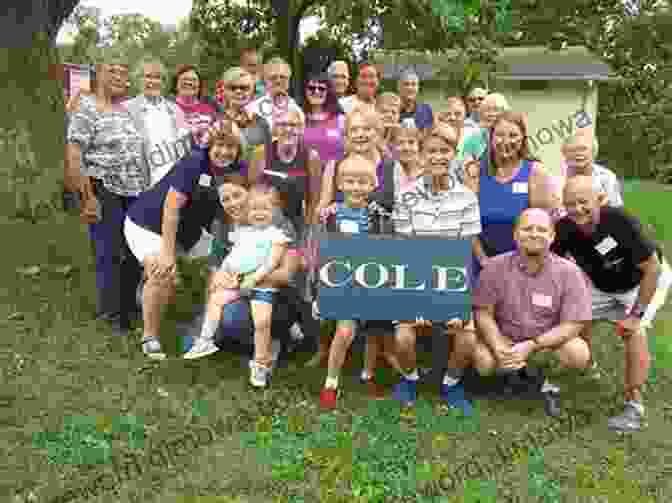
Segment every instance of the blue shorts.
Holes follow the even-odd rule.
[[[250,301],[254,301],[262,303],[270,304],[274,303],[277,291],[276,289],[261,289],[255,288],[250,290]]]

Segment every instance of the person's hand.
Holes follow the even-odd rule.
[[[77,93],[70,97],[68,101],[65,106],[66,113],[75,113],[79,111],[81,92],[77,92]]]
[[[231,273],[226,271],[218,271],[214,273],[213,278],[211,282],[211,286],[210,290],[213,291],[219,289],[234,289],[239,288],[240,282],[240,275],[235,273]]]
[[[498,344],[493,349],[494,355],[497,361],[499,368],[506,368],[508,369],[515,368],[516,357],[511,345],[505,344]]]
[[[432,326],[432,322],[428,320],[424,320],[424,318],[422,317],[417,317],[415,321],[414,326],[418,328],[423,327],[430,327]]]
[[[639,332],[641,323],[641,319],[634,317],[628,317],[623,320],[618,322],[617,323],[617,333],[623,338],[627,338]]]
[[[528,359],[530,354],[534,351],[535,345],[534,341],[528,340],[523,342],[516,344],[511,348],[514,354],[513,361],[513,365],[519,368],[525,365]]]
[[[91,195],[90,197],[82,198],[81,205],[81,214],[80,216],[83,223],[90,224],[94,224],[98,222],[99,208],[99,202],[95,196]]]
[[[463,320],[462,320],[458,318],[455,318],[445,322],[446,327],[450,329],[456,329],[463,328],[464,324]]]

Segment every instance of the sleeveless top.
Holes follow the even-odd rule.
[[[344,157],[344,114],[337,114],[326,120],[311,124],[312,121],[308,120],[304,133],[304,142],[306,146],[317,151],[323,164],[330,160],[339,161]]]
[[[497,181],[495,177],[487,174],[487,158],[482,158],[481,165],[479,199],[482,230],[480,237],[483,249],[487,256],[492,256],[512,251],[516,248],[513,236],[513,230],[515,221],[522,212],[529,207],[529,179],[533,161],[523,160],[520,169],[513,179],[505,183]]]
[[[303,211],[303,205],[309,180],[308,167],[308,151],[305,146],[300,146],[294,160],[286,163],[279,158],[277,152],[277,141],[266,145],[271,154],[266,156],[266,168],[261,180],[276,188],[283,196],[287,205],[285,212],[300,239],[303,238],[305,223]]]

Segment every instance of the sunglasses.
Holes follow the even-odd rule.
[[[309,92],[314,94],[321,93],[326,93],[327,91],[327,86],[325,85],[310,85],[305,88],[309,91]]]
[[[240,85],[238,86],[234,85],[230,85],[232,86],[228,86],[228,89],[233,92],[239,91],[240,92],[247,92],[251,89],[250,88],[249,86]]]

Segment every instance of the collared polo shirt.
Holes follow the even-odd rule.
[[[552,253],[547,254],[542,270],[532,276],[526,269],[522,257],[516,252],[509,252],[490,259],[480,275],[478,284],[473,294],[473,307],[495,306],[495,320],[502,335],[517,343],[542,335],[563,322],[583,322],[592,320],[591,293],[588,282],[581,270],[575,264]]]

